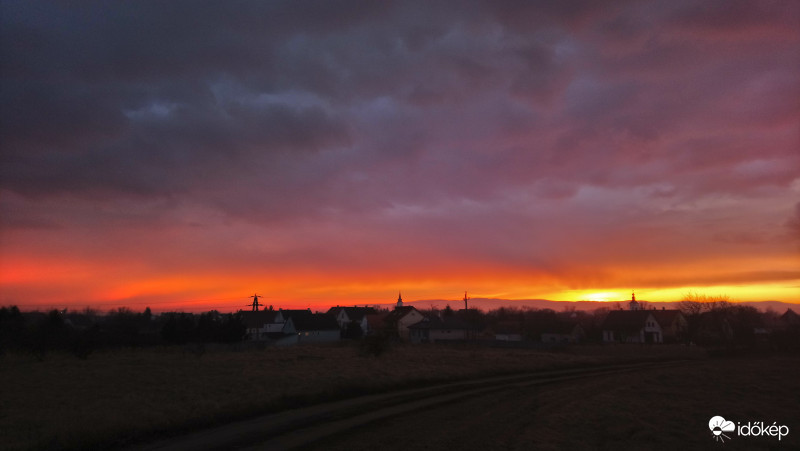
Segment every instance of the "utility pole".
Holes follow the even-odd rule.
[[[467,295],[467,291],[465,291],[464,297],[463,301],[464,299],[465,310],[468,310],[468,303],[469,297]]]
[[[253,300],[252,304],[250,304],[252,307],[252,311],[259,311],[259,306],[262,304],[259,304],[258,297],[257,293],[253,295]]]

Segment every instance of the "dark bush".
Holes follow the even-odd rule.
[[[391,348],[392,340],[390,336],[379,334],[377,335],[371,335],[364,337],[361,343],[361,351],[363,355],[378,357],[387,352]]]

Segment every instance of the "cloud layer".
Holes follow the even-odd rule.
[[[316,290],[368,296],[394,292],[400,283],[419,288],[421,296],[470,287],[520,297],[578,289],[777,284],[798,301],[797,204],[800,190],[800,6],[784,2],[436,2],[252,2],[88,3],[77,6],[55,2],[6,2],[1,5],[0,207],[2,212],[2,302],[27,303],[52,283],[59,301],[150,298],[155,302],[258,289],[292,301],[310,297]]]

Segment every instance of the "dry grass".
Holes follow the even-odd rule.
[[[508,372],[583,365],[640,358],[663,358],[699,354],[687,348],[641,347],[575,348],[579,351],[559,352],[428,346],[398,346],[379,358],[362,356],[354,346],[340,346],[251,349],[242,351],[222,350],[199,353],[187,348],[134,349],[93,354],[88,360],[79,360],[69,355],[51,354],[42,362],[28,355],[7,355],[0,358],[0,449],[21,449],[104,448],[306,403],[424,383]]]
[[[655,372],[633,373],[612,379],[606,378],[540,394],[538,412],[542,421],[519,438],[521,442],[539,449],[602,449],[613,450],[642,449],[643,445],[653,450],[670,449],[798,449],[800,438],[796,432],[780,442],[770,437],[734,437],[723,444],[714,442],[708,427],[709,418],[716,415],[738,421],[759,421],[789,425],[792,432],[798,431],[798,407],[800,403],[800,358],[766,358],[751,357],[708,361],[701,364]]]
[[[458,402],[404,416],[400,419],[387,419],[309,446],[306,450],[351,451],[379,449],[385,451],[417,449],[546,450],[741,450],[800,449],[800,377],[800,356],[750,356],[746,358],[731,358],[706,360],[685,365],[580,379],[552,385],[522,387],[464,399]],[[734,434],[723,444],[714,441],[707,421],[716,414],[733,421],[776,423],[789,427],[790,433],[779,441],[774,437],[740,437]]]

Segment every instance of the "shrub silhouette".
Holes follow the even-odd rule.
[[[361,338],[364,334],[362,329],[359,323],[352,320],[347,326],[343,333],[342,338],[351,339],[357,339]]]
[[[95,324],[88,328],[81,331],[76,332],[72,338],[71,349],[72,354],[79,358],[79,359],[86,360],[90,354],[94,351],[97,344],[97,339],[99,331],[99,326]]]
[[[378,357],[390,350],[392,338],[384,334],[376,334],[374,335],[369,335],[364,338],[361,343],[361,351],[364,355]]]

